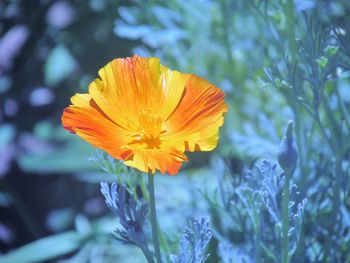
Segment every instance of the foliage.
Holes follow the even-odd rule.
[[[9,252],[6,256],[0,257],[1,261],[5,263],[8,262],[38,262],[48,260],[72,252],[81,247],[84,241],[88,236],[88,235],[71,231],[72,232],[68,232],[59,234],[38,240],[19,249],[14,252]],[[48,251],[44,254],[43,251]],[[30,258],[27,256],[30,255]]]
[[[121,229],[116,229],[113,234],[115,238],[125,244],[133,244],[137,246],[150,258],[150,252],[148,248],[147,241],[144,230],[144,226],[148,212],[149,208],[148,204],[144,203],[138,203],[131,194],[128,197],[126,188],[121,185],[113,184],[109,187],[107,183],[101,183],[101,193],[104,195],[106,204],[113,213],[119,220],[121,225]]]
[[[180,0],[158,1],[87,1],[83,3],[74,0],[37,2],[20,0],[0,2],[0,169],[1,203],[0,230],[0,242],[6,246],[2,252],[13,251],[0,259],[31,255],[38,260],[60,259],[69,262],[128,262],[144,262],[144,256],[131,246],[122,246],[107,235],[115,228],[126,230],[118,222],[123,216],[109,217],[98,191],[100,181],[115,182],[119,194],[127,196],[128,211],[140,212],[139,207],[150,202],[143,176],[101,152],[94,153],[92,162],[87,162],[91,149],[63,131],[60,126],[60,115],[71,93],[85,91],[98,69],[114,57],[124,57],[134,54],[160,57],[162,62],[177,70],[199,74],[225,90],[229,110],[215,156],[203,153],[190,155],[190,160],[178,177],[156,177],[156,194],[159,222],[164,233],[160,240],[163,259],[168,262],[171,254],[177,259],[192,256],[186,249],[188,238],[200,238],[200,233],[209,233],[207,221],[196,221],[200,227],[195,230],[193,219],[181,239],[175,235],[190,214],[204,214],[211,218],[212,237],[201,257],[211,254],[206,262],[281,262],[286,252],[284,226],[288,226],[287,260],[291,262],[348,262],[350,242],[350,91],[350,6],[347,0],[248,0],[190,1]],[[295,169],[288,174],[277,163],[280,140],[290,118],[294,121],[294,139],[298,157]],[[288,188],[287,223],[283,215],[286,190]],[[44,249],[56,241],[67,246],[54,246],[55,250]],[[150,242],[146,218],[145,239]],[[196,195],[195,187],[200,188],[201,198]],[[56,222],[57,227],[50,227],[49,221]],[[101,174],[97,168],[102,168],[105,173]]]
[[[172,34],[179,37],[157,46],[143,38],[143,51],[161,56],[167,59],[174,59],[179,67],[188,67],[207,76],[215,81],[226,78],[233,89],[234,108],[231,112],[237,121],[226,125],[234,150],[221,149],[230,163],[230,156],[243,152],[240,160],[250,160],[246,157],[259,157],[274,154],[274,147],[264,147],[272,150],[263,152],[256,156],[251,152],[259,152],[259,145],[272,145],[266,141],[276,138],[271,125],[281,128],[281,120],[289,118],[295,119],[296,141],[299,153],[299,161],[293,179],[300,189],[300,195],[297,199],[300,204],[300,211],[304,209],[303,198],[307,197],[310,203],[305,208],[305,220],[302,227],[301,241],[295,249],[295,257],[302,261],[315,261],[331,259],[349,260],[349,253],[342,248],[349,247],[348,231],[349,225],[343,219],[350,217],[348,204],[350,131],[348,123],[349,115],[349,102],[346,91],[349,84],[349,52],[345,44],[350,29],[348,20],[349,4],[345,1],[309,1],[305,3],[301,1],[253,1],[239,2],[241,1],[193,2],[184,4],[180,1],[165,3],[161,6],[169,12],[178,11],[176,17],[169,15],[165,18],[160,16],[157,8],[140,4],[138,8],[123,9],[121,15],[124,23],[119,24],[118,35],[128,37],[141,26],[148,13],[153,14],[153,19],[147,20],[149,30],[156,28],[171,28],[171,32],[184,30],[193,34]],[[258,115],[268,115],[271,119],[264,125],[253,125]],[[259,207],[253,192],[246,206]],[[250,130],[249,137],[243,140],[239,130],[246,127]],[[260,82],[266,91],[252,91],[251,86],[258,87]],[[195,46],[209,42],[212,50]],[[264,144],[256,142],[260,134],[265,134]],[[198,49],[207,55],[199,63]],[[127,21],[127,12],[140,20]],[[200,24],[201,28],[195,32],[191,30],[194,24]],[[278,262],[280,255],[273,248],[272,253]],[[122,29],[125,24],[129,25],[129,35]],[[256,100],[263,101],[268,100],[269,104],[256,103]],[[254,40],[258,44],[246,50]],[[192,17],[185,15],[189,10],[193,11]],[[247,151],[247,147],[253,147],[254,151]],[[211,62],[221,66],[212,67]],[[183,57],[192,62],[183,62]],[[148,12],[138,13],[145,8]],[[257,113],[256,108],[265,113]],[[238,123],[243,119],[249,122]],[[280,115],[276,116],[276,107]],[[252,235],[250,244],[254,244]],[[260,76],[256,81],[254,75]],[[271,228],[269,235],[273,237]]]
[[[107,205],[117,218],[119,218],[123,230],[116,229],[113,236],[118,240],[126,244],[134,244],[142,248],[146,246],[146,239],[143,230],[144,223],[149,209],[147,204],[138,205],[135,199],[131,196],[127,197],[127,190],[123,186],[119,186],[116,184],[112,184],[110,189],[107,183],[101,183],[101,192],[105,197],[105,201]]]
[[[199,219],[191,218],[189,222],[189,226],[185,228],[184,232],[180,240],[179,250],[178,255],[171,255],[170,259],[172,263],[188,263],[186,262],[202,263],[206,261],[209,256],[205,252],[206,247],[208,244],[212,236],[209,226],[209,222],[208,218],[203,218]]]
[[[282,244],[283,233],[282,232],[284,224],[283,211],[284,207],[283,198],[285,194],[283,190],[285,183],[285,174],[275,162],[264,160],[255,164],[253,168],[245,172],[239,177],[233,174],[223,160],[218,160],[218,164],[222,167],[218,170],[220,194],[221,196],[220,201],[214,200],[209,200],[213,209],[215,228],[219,242],[219,253],[222,258],[223,262],[231,262],[236,258],[241,259],[237,262],[279,262],[284,248]],[[299,201],[300,195],[295,184],[288,188],[291,198],[287,205],[289,226],[288,231],[289,246],[288,247],[288,254],[292,256],[299,244],[303,219],[303,215],[306,203],[306,199]]]

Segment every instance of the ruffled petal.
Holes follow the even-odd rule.
[[[162,66],[161,69],[161,77],[159,85],[162,91],[163,97],[164,98],[160,104],[158,100],[158,106],[159,115],[163,117],[163,121],[166,121],[175,109],[180,102],[184,91],[185,87],[187,81],[190,76],[189,74],[184,74],[174,70],[170,70],[169,68]]]
[[[100,79],[96,79],[89,87],[89,93],[100,108],[116,123],[122,127],[131,131],[139,129],[141,125],[139,121],[139,114],[144,111],[159,115],[162,119],[162,121],[166,120],[176,107],[179,102],[189,75],[171,70],[161,65],[158,58],[142,58],[135,56],[132,58],[116,59],[109,63],[99,71]]]
[[[187,158],[184,153],[176,149],[167,149],[161,148],[163,149],[135,149],[134,152],[133,158],[126,161],[125,162],[126,165],[130,166],[147,173],[149,172],[154,173],[158,170],[163,174],[167,173],[171,175],[174,175],[178,173],[180,168],[181,168],[182,162],[187,161]]]
[[[89,93],[93,99],[106,115],[123,128],[131,131],[137,129],[138,125],[137,111],[139,110],[139,106],[135,98],[139,95],[136,92],[135,83],[135,79],[130,68],[130,64],[123,60],[117,59],[109,63],[101,69],[99,71],[100,78],[92,82],[89,86]]]
[[[179,149],[189,151],[211,151],[217,146],[218,140],[218,130],[223,124],[224,120],[223,115],[227,110],[227,106],[224,101],[224,93],[214,85],[203,79],[194,75],[191,75],[186,84],[185,91],[179,104],[165,124],[167,132],[163,135],[162,140],[167,141]]]
[[[73,133],[74,133],[94,146],[102,149],[109,153],[112,156],[118,159],[127,159],[132,158],[133,153],[130,149],[123,147],[126,143],[127,135],[127,131],[116,124],[107,116],[103,112],[92,99],[89,94],[76,94],[71,100],[73,105],[70,106],[65,109],[62,116],[62,121],[63,127]]]

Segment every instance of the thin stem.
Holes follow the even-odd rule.
[[[261,230],[260,215],[260,211],[258,211],[257,219],[258,221],[257,226],[255,230],[255,233],[253,241],[254,242],[255,250],[255,255],[254,262],[259,263],[260,263],[261,254],[260,251],[261,234],[262,228]]]
[[[149,263],[155,263],[154,259],[149,250],[147,247],[141,247],[141,249],[145,256],[148,262]]]
[[[321,122],[320,117],[318,112],[316,112],[315,115],[316,116],[315,120],[317,124],[318,125],[321,132],[321,134],[328,144],[329,148],[333,151],[334,151],[333,145],[330,139],[327,135],[324,127],[322,123]]]
[[[163,252],[164,250],[164,253],[169,254],[170,252],[170,250],[167,242],[164,236],[159,227],[158,225],[158,232],[159,236],[160,246],[162,249]]]
[[[161,263],[162,262],[161,257],[159,241],[158,232],[158,227],[156,213],[155,199],[154,190],[154,180],[153,176],[149,171],[148,176],[148,185],[149,191],[150,205],[151,221],[152,235],[154,246],[155,255],[157,263]]]
[[[343,99],[342,99],[340,94],[338,85],[336,85],[335,90],[338,101],[341,111],[342,112],[345,123],[348,129],[350,130],[350,117],[345,105],[344,104]]]
[[[229,29],[229,14],[230,14],[229,10],[230,10],[225,0],[221,0],[220,3],[221,10],[222,14],[222,18],[223,38],[223,42],[229,64],[229,69],[234,72],[235,66],[235,65],[231,50],[231,45],[229,37],[230,34]],[[230,78],[232,82],[232,84],[236,84],[235,83],[233,75],[235,74],[229,74]]]
[[[149,196],[147,190],[147,188],[143,179],[142,177],[140,180],[140,186],[143,197],[146,202],[149,203],[150,199],[149,201]]]
[[[293,171],[294,170],[286,170],[285,173],[285,182],[283,192],[283,218],[282,227],[283,231],[282,246],[282,262],[284,263],[288,263],[290,262],[289,249],[289,239],[288,235],[289,229],[289,194],[290,194],[289,190],[290,186],[290,177]]]
[[[286,5],[287,22],[287,26],[288,32],[287,30],[288,41],[290,52],[292,65],[296,60],[297,50],[297,46],[295,36],[295,26],[294,7],[294,1],[292,0],[287,0]]]
[[[335,224],[335,222],[339,222],[337,220],[337,216],[340,210],[340,205],[341,196],[340,198],[341,186],[341,181],[342,171],[341,166],[342,158],[339,156],[336,157],[335,177],[334,193],[333,204],[333,208],[331,216],[331,222],[333,222],[333,225],[336,233],[337,231],[338,224]]]
[[[299,110],[298,105],[294,105],[295,121],[296,132],[297,134],[296,139],[297,147],[299,151],[300,156],[299,160],[300,168],[300,172],[303,183],[300,185],[304,185],[304,181],[306,177],[305,175],[308,174],[307,167],[306,163],[305,165],[305,159],[306,161],[305,155],[307,152],[306,148],[307,146],[305,138],[305,134],[303,131],[301,123],[302,124],[300,108]]]

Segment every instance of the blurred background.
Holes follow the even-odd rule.
[[[96,77],[98,69],[114,58],[132,55],[132,48],[136,42],[120,38],[114,33],[119,7],[130,2],[98,1],[0,1],[0,8],[0,160],[1,194],[0,238],[1,250],[4,252],[44,236],[71,228],[77,213],[87,213],[91,216],[98,214],[105,205],[100,197],[98,184],[90,184],[72,175],[98,171],[92,163],[88,161],[92,151],[89,145],[70,135],[62,129],[60,122],[63,109],[70,104],[70,97],[76,92],[85,92],[90,81]]]
[[[56,238],[29,251],[48,255],[42,259],[78,262],[111,262],[118,258],[124,262],[144,262],[142,255],[130,246],[122,246],[107,235],[114,227],[114,221],[109,215],[99,190],[99,181],[114,181],[114,177],[102,172],[91,159],[95,149],[61,128],[61,115],[73,94],[86,92],[88,85],[97,75],[98,70],[114,58],[137,55],[159,57],[162,64],[183,72],[194,73],[207,79],[225,91],[230,109],[221,132],[219,147],[212,153],[193,153],[177,177],[156,176],[156,185],[160,223],[169,234],[170,244],[175,244],[180,227],[184,226],[189,215],[196,214],[207,214],[220,219],[212,203],[205,198],[219,199],[220,186],[217,176],[226,166],[229,174],[238,177],[247,169],[252,168],[258,159],[276,159],[280,141],[289,119],[296,121],[296,142],[299,152],[299,162],[293,180],[302,195],[295,200],[309,199],[305,210],[310,215],[302,245],[298,245],[296,253],[302,255],[302,262],[318,261],[332,256],[342,262],[349,262],[349,206],[349,117],[345,114],[350,110],[349,61],[350,5],[348,1],[304,0],[286,1],[251,0],[247,1],[221,0],[217,1],[201,0],[186,1],[182,0],[157,1],[67,0],[58,1],[42,0],[0,0],[0,252],[5,253],[45,237],[52,236]],[[225,235],[234,247],[235,262],[255,262],[249,239],[242,230],[227,223],[213,220],[215,239],[210,246],[211,262],[226,261],[216,246]],[[95,230],[93,237],[70,236],[73,232],[83,233]],[[37,249],[51,246],[62,248],[53,252]],[[332,229],[331,221],[339,222],[339,227]],[[330,244],[325,241],[328,237],[339,241]],[[22,260],[29,255],[24,252]],[[334,197],[338,190],[340,197]]]

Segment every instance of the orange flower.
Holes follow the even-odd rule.
[[[155,173],[158,169],[162,173],[177,174],[183,161],[188,161],[184,151],[212,151],[218,143],[218,128],[223,125],[223,113],[227,111],[227,106],[224,101],[224,93],[212,84],[201,78],[194,75],[171,70],[160,63],[158,58],[142,58],[135,55],[133,58],[116,59],[109,63],[99,71],[99,78],[90,83],[88,94],[76,94],[71,99],[72,104],[64,110],[62,117],[63,127],[95,146],[104,150],[113,157],[124,161],[126,165],[137,168],[142,171]]]

